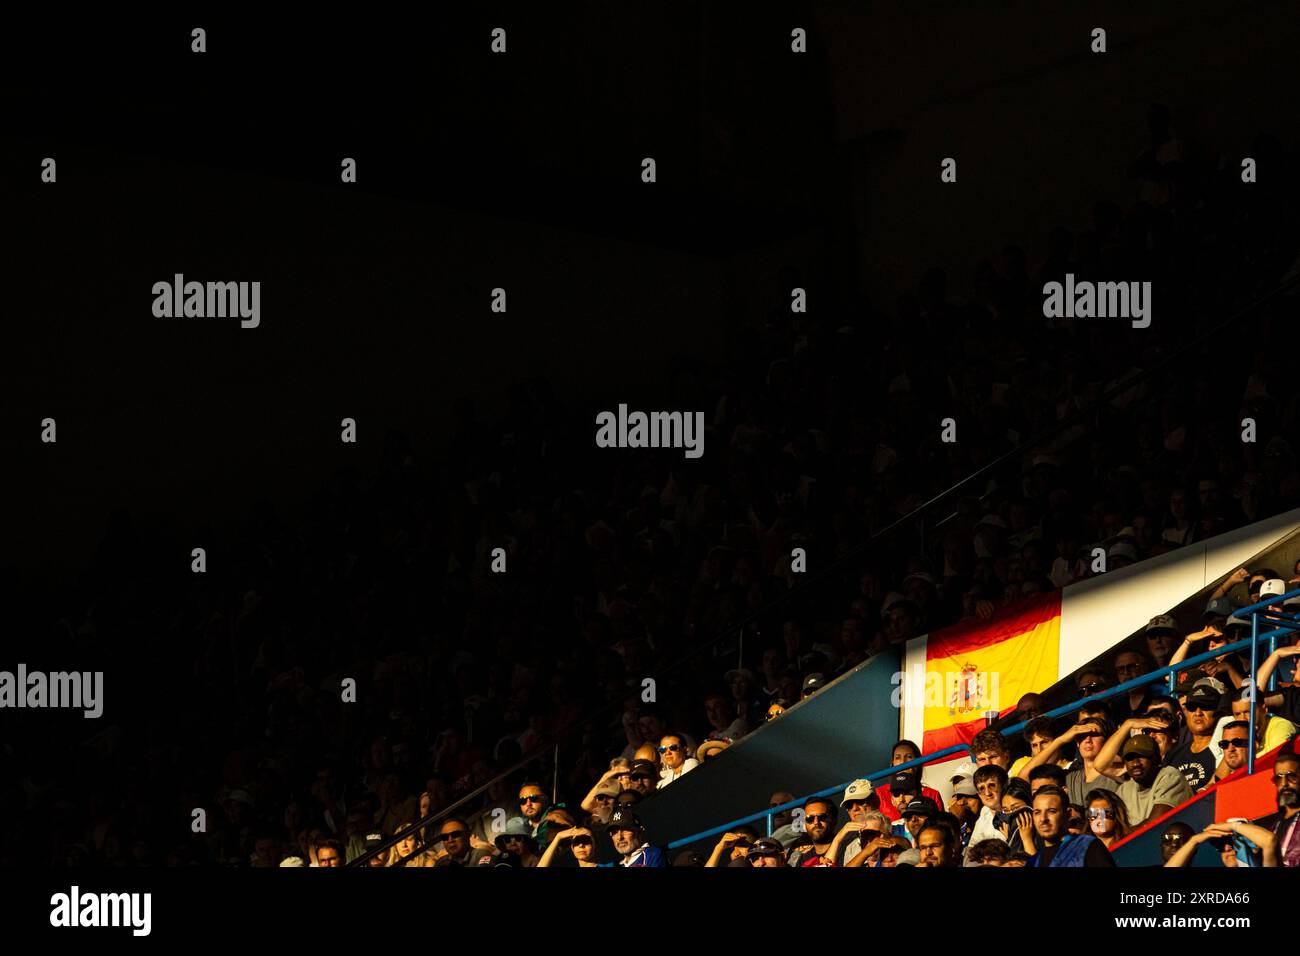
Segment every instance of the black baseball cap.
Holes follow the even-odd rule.
[[[620,807],[611,816],[606,828],[609,833],[618,830],[632,829],[641,832],[644,828],[638,816],[629,809]]]
[[[632,775],[643,774],[647,774],[653,779],[659,777],[660,773],[658,768],[653,762],[646,760],[638,760],[633,763],[630,771]]]
[[[759,839],[753,843],[749,850],[749,856],[779,856],[784,853],[784,849],[781,843],[775,839],[770,837],[765,837]]]
[[[1186,698],[1185,705],[1189,707],[1193,705],[1205,705],[1217,711],[1222,702],[1222,696],[1206,685],[1194,686]]]
[[[919,779],[916,774],[910,771],[903,771],[893,776],[890,782],[891,794],[920,793],[921,788]]]
[[[905,818],[910,815],[919,814],[929,816],[933,816],[939,812],[939,807],[932,798],[923,796],[912,800],[905,806],[901,812],[901,816]]]

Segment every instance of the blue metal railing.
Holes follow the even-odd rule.
[[[1081,698],[1043,713],[1039,717],[1056,718],[1070,713],[1086,702],[1097,702],[1152,684],[1165,675],[1172,675],[1223,655],[1247,648],[1251,648],[1249,737],[1247,774],[1253,773],[1255,755],[1256,675],[1258,671],[1258,645],[1260,640],[1270,639],[1270,647],[1275,649],[1278,636],[1300,631],[1300,614],[1290,615],[1267,611],[1268,607],[1300,594],[1300,589],[1234,611],[1233,616],[1252,615],[1252,637],[1227,644],[1124,682],[1111,689]],[[808,800],[829,797],[843,792],[858,776],[841,784],[819,790],[778,806],[771,807],[671,842],[666,846],[672,850],[727,832],[734,828],[766,818],[767,834],[772,834],[772,816],[803,806]],[[969,746],[960,743],[866,775],[865,779],[873,781],[959,753],[969,754]],[[1020,721],[1000,731],[1003,736],[1010,736],[1021,731],[1030,721]],[[1261,617],[1268,624],[1283,625],[1261,635],[1258,630]]]

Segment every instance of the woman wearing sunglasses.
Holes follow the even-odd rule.
[[[558,832],[548,846],[537,864],[538,868],[551,866],[557,851],[562,847],[567,847],[571,852],[579,867],[597,867],[595,856],[594,838],[591,831],[584,827],[573,827]]]
[[[660,741],[658,749],[662,769],[657,787],[661,789],[676,781],[683,775],[699,766],[698,760],[689,755],[685,738],[678,734],[665,734]]]
[[[1087,830],[1108,848],[1127,836],[1131,829],[1124,804],[1113,791],[1102,789],[1093,789],[1085,797]]]

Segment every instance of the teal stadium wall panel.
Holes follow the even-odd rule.
[[[764,809],[774,792],[785,790],[799,797],[884,768],[889,764],[892,745],[898,738],[899,713],[892,700],[894,675],[900,670],[901,655],[892,649],[857,667],[770,723],[754,731],[702,767],[686,775],[644,803],[639,812],[653,843],[661,845]],[[695,849],[710,849],[713,841],[702,841]],[[762,832],[763,822],[754,825]]]

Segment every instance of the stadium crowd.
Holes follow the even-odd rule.
[[[1292,680],[1294,647],[1282,647],[1255,676],[1230,656],[1163,695],[1152,689],[1082,710],[1068,729],[1033,721],[1021,742],[979,737],[948,801],[907,772],[778,815],[772,834],[742,828],[671,860],[641,827],[636,807],[880,650],[1095,574],[1094,547],[1113,570],[1300,505],[1300,391],[1275,339],[1287,305],[1265,306],[1234,365],[1213,340],[1099,404],[1097,399],[1137,371],[1155,369],[1187,341],[1276,281],[1293,260],[1294,196],[1278,181],[1242,190],[1234,167],[1175,137],[1168,114],[1152,110],[1150,147],[1133,165],[1140,198],[1126,206],[1100,200],[1083,229],[1053,229],[1037,262],[1015,243],[975,263],[969,296],[949,295],[947,277],[933,269],[888,312],[854,297],[798,315],[782,302],[751,334],[733,341],[725,368],[684,360],[671,379],[680,406],[708,408],[707,453],[696,463],[648,449],[604,453],[591,444],[590,420],[539,381],[511,388],[508,413],[488,424],[464,401],[446,452],[431,461],[405,434],[389,433],[375,471],[341,470],[320,487],[299,521],[260,501],[237,531],[214,529],[212,570],[201,578],[160,564],[158,554],[188,553],[190,538],[143,531],[116,514],[93,565],[73,586],[50,591],[58,640],[90,657],[117,651],[174,680],[63,762],[15,739],[0,764],[5,859],[105,865],[343,866],[400,833],[406,837],[370,865],[695,866],[1107,865],[1111,842],[1241,764],[1244,681]],[[1149,329],[1042,318],[1041,285],[1068,272],[1080,277],[1148,276],[1162,292],[1162,316]],[[1235,577],[1207,608],[1205,629],[1187,634],[1157,618],[1142,646],[1116,655],[1112,673],[1079,673],[1081,692],[1196,654],[1232,636],[1232,587],[1256,597],[1298,567]],[[1165,841],[1177,863],[1199,842],[1252,841],[1260,861],[1296,865],[1295,763],[1278,760],[1279,830],[1239,822]],[[859,554],[862,544],[967,475],[1059,425],[1051,437],[954,500],[943,525]],[[1260,702],[1261,749],[1295,732],[1296,687]],[[810,597],[790,563],[795,546],[832,574]],[[1255,155],[1275,156],[1282,145],[1261,135]],[[508,572],[490,570],[494,547],[506,549]],[[893,750],[896,764],[920,755],[904,740]],[[957,442],[940,440],[942,419],[956,420]],[[1245,417],[1257,422],[1256,442],[1240,440]],[[355,704],[339,694],[346,678],[358,681]],[[657,680],[656,702],[642,701],[645,679]]]

